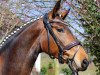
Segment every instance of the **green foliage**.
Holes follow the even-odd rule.
[[[72,73],[70,69],[66,68],[62,69],[62,72],[66,75],[71,75]]]
[[[53,67],[53,63],[51,61],[48,65],[48,69],[52,69]]]
[[[41,69],[41,71],[40,75],[54,75],[55,74],[54,63],[53,62],[49,62],[49,64],[45,67],[44,65]]]
[[[41,71],[40,75],[46,75],[47,71],[47,68],[46,67],[42,67],[41,70]]]
[[[83,23],[82,23],[86,33],[87,33],[88,37],[86,37],[85,44],[84,44],[87,48],[88,49],[90,50],[91,55],[95,57],[93,61],[97,67],[97,75],[99,75],[100,73],[100,11],[98,10],[100,10],[99,6],[96,5],[96,1],[95,3],[94,0],[84,0],[83,4],[86,8],[83,9],[87,11],[85,13],[87,14],[83,14],[83,18],[82,18],[81,22],[85,22]]]
[[[53,62],[49,62],[48,67],[48,73],[46,74],[51,75],[55,75],[55,71],[54,64],[54,60]]]

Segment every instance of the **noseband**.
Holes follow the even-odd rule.
[[[50,34],[52,36],[55,42],[58,47],[59,51],[58,55],[58,59],[59,63],[65,63],[63,61],[63,57],[62,57],[64,50],[69,50],[74,47],[78,45],[81,45],[79,41],[75,41],[70,43],[70,44],[67,45],[63,48],[60,43],[53,31],[51,25],[51,23],[49,21],[48,14],[46,13],[43,18],[44,27],[45,27],[47,31],[48,45],[48,52],[50,57],[52,58],[52,55],[54,57],[50,52]],[[76,51],[72,59],[68,59],[68,64],[71,70],[73,71],[72,61],[73,61],[75,56],[77,52],[78,51]],[[76,73],[75,71],[74,75],[77,75],[78,75],[78,73],[76,74]]]

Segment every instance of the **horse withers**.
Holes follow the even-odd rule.
[[[53,55],[53,57],[58,59],[60,63],[67,63],[73,72],[74,75],[77,75],[78,73],[78,71],[83,71],[87,69],[89,63],[88,62],[88,56],[85,51],[84,49],[78,40],[73,36],[65,22],[63,21],[67,15],[69,11],[70,10],[65,10],[64,13],[59,13],[59,12],[61,5],[61,0],[59,0],[56,4],[54,8],[49,13],[45,14],[43,18],[40,18],[40,19],[30,23],[28,25],[18,28],[15,32],[14,30],[13,35],[8,35],[8,37],[6,37],[6,41],[1,44],[0,55],[0,75],[30,75],[33,66],[39,54],[39,53],[44,52],[48,54],[51,58]]]

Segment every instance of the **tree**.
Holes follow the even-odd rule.
[[[17,18],[17,16],[11,12],[10,12],[6,1],[0,1],[0,38],[1,40],[0,41],[2,41],[4,37],[5,36],[10,32],[11,32],[14,27],[19,25],[24,24],[19,20],[21,19]]]
[[[80,17],[81,18],[77,17],[79,22],[80,22],[85,31],[85,34],[87,35],[82,34],[85,36],[85,42],[84,40],[85,43],[84,44],[87,49],[89,49],[89,50],[91,54],[91,55],[95,57],[93,61],[97,67],[98,68],[97,71],[98,72],[97,75],[99,75],[100,73],[100,5],[99,7],[100,3],[98,5],[98,2],[93,0],[83,0],[85,1],[81,0],[77,0],[78,4],[79,4],[79,8],[75,8],[75,6],[73,5],[71,5],[76,11],[78,13],[78,17],[79,15]]]
[[[86,0],[88,1],[84,0],[86,1],[82,3],[84,3],[84,6],[88,6],[83,9],[88,10],[86,11],[87,15],[84,15],[84,18],[81,18],[81,21],[83,24],[83,28],[84,27],[86,32],[89,36],[86,38],[85,42],[87,41],[87,44],[86,42],[85,45],[88,49],[89,47],[92,56],[95,56],[95,59],[93,60],[95,64],[98,68],[97,72],[98,70],[98,75],[100,74],[100,14],[99,9],[100,9],[96,4],[94,0]],[[86,22],[84,23],[82,22]]]

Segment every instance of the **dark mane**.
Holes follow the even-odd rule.
[[[5,48],[8,48],[12,41],[15,40],[16,38],[20,33],[22,33],[27,27],[29,27],[31,24],[38,20],[33,21],[33,22],[27,22],[27,24],[25,24],[24,26],[22,26],[22,28],[21,27],[17,27],[17,28],[16,27],[13,29],[13,31],[10,32],[9,35],[11,35],[7,40],[4,42],[4,40],[1,42],[0,44],[2,44],[2,42],[4,42],[4,44],[1,46],[1,48],[0,48],[0,54],[4,51],[3,49],[7,50]],[[14,32],[14,30],[17,31],[15,34],[11,35],[12,32]],[[17,30],[19,28],[20,30],[18,30],[18,31]],[[4,39],[5,39],[8,35]]]

